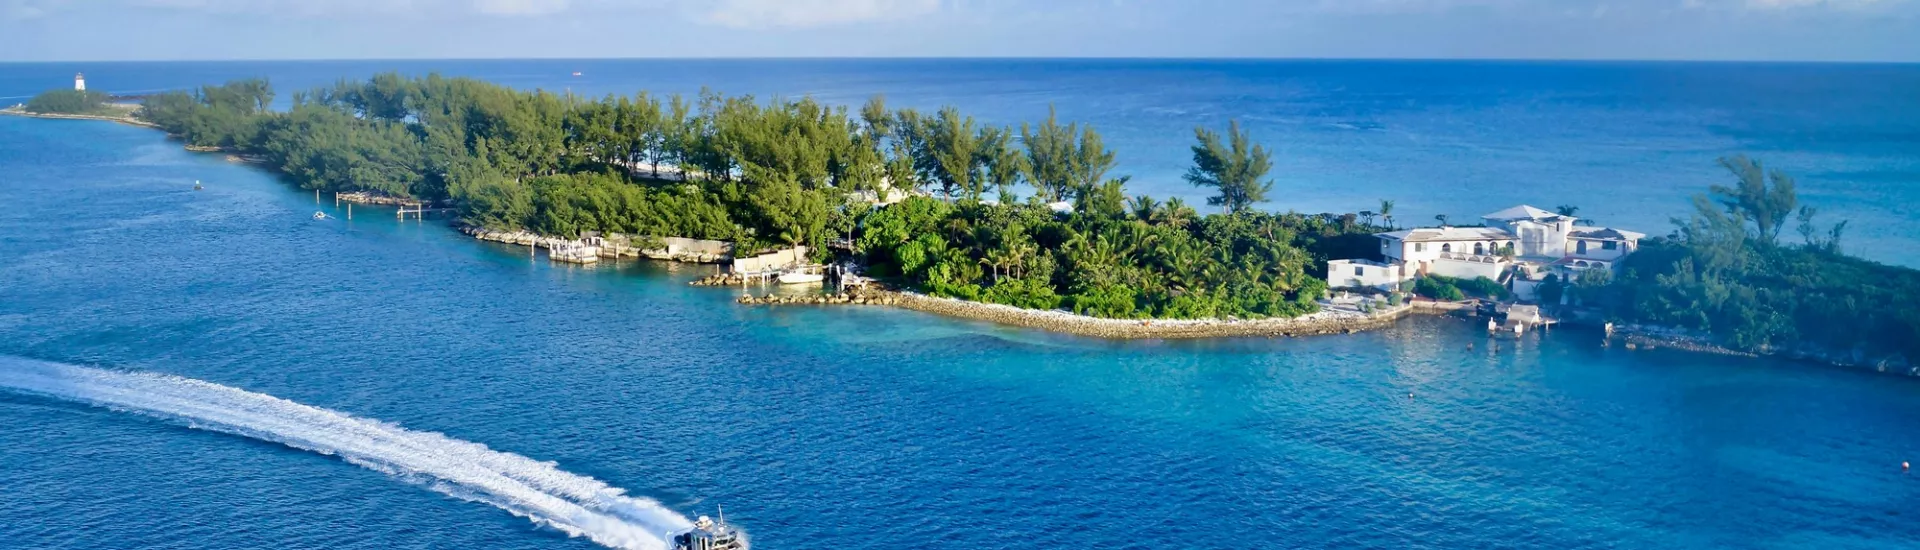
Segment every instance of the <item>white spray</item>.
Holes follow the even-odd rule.
[[[274,442],[298,449],[339,456],[348,462],[414,482],[455,497],[486,503],[541,524],[617,549],[664,549],[666,533],[691,528],[690,520],[651,500],[626,496],[625,491],[594,479],[559,470],[553,462],[542,462],[436,433],[407,430],[399,426],[212,383],[162,374],[121,372],[0,356],[0,388],[143,414],[204,429]]]

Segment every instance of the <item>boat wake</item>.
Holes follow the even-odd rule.
[[[627,496],[623,489],[558,469],[554,463],[538,461],[436,433],[408,430],[400,426],[203,381],[162,374],[114,371],[0,356],[0,388],[162,418],[195,428],[244,436],[329,455],[459,498],[489,504],[540,524],[617,549],[665,549],[665,534],[690,528],[693,522],[652,500]]]

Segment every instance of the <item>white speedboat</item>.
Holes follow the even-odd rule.
[[[824,274],[795,271],[783,273],[777,277],[777,281],[781,284],[817,284],[823,282],[825,278]]]
[[[699,516],[692,529],[671,535],[670,543],[671,550],[749,550],[749,545],[743,533],[726,523],[723,514],[717,522],[705,516]]]

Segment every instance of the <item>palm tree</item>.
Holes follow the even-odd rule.
[[[1184,228],[1199,216],[1197,211],[1185,204],[1182,199],[1176,197],[1168,200],[1161,209],[1166,225],[1179,228]]]
[[[1433,216],[1438,222],[1441,226],[1447,226],[1449,221],[1449,216],[1445,214],[1440,214]]]
[[[1376,215],[1376,213],[1372,211],[1360,211],[1358,214],[1365,225],[1371,226]]]
[[[1033,257],[1039,252],[1038,245],[1021,233],[1017,238],[1008,244],[1011,266],[1014,271],[1014,278],[1024,278],[1027,259]]]
[[[1156,225],[1163,221],[1164,215],[1158,203],[1151,196],[1141,195],[1131,200],[1130,204],[1135,218],[1151,225]]]
[[[1568,217],[1574,217],[1580,208],[1578,206],[1568,205],[1560,205],[1556,207],[1557,215]]]
[[[1381,200],[1380,206],[1377,214],[1382,217],[1389,227],[1393,228],[1393,213],[1394,201],[1390,200]]]

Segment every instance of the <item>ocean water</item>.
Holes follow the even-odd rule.
[[[355,207],[354,217],[247,166],[184,152],[155,132],[108,123],[0,119],[0,548],[586,548],[645,543],[646,532],[721,508],[763,549],[964,548],[1910,548],[1920,545],[1920,475],[1901,472],[1900,461],[1920,461],[1920,385],[1908,378],[1806,364],[1599,348],[1597,335],[1569,329],[1492,351],[1470,323],[1420,318],[1390,330],[1338,337],[1180,342],[1089,340],[879,308],[740,308],[732,290],[686,287],[708,268],[651,263],[561,267],[518,248],[470,241],[434,221],[397,223],[388,210]]]
[[[73,73],[84,71],[93,89],[126,92],[177,89],[247,77],[269,77],[284,93],[387,71],[476,77],[511,86],[593,96],[651,91],[695,95],[703,86],[734,94],[814,98],[855,108],[872,95],[885,94],[893,105],[929,109],[952,104],[988,123],[1010,125],[1041,120],[1053,105],[1063,120],[1092,123],[1119,154],[1119,174],[1132,175],[1131,192],[1183,197],[1200,206],[1206,193],[1183,182],[1197,125],[1223,129],[1234,118],[1276,153],[1270,209],[1313,213],[1376,210],[1381,199],[1395,200],[1398,224],[1435,224],[1435,214],[1460,222],[1522,202],[1549,209],[1569,204],[1597,223],[1663,236],[1672,230],[1671,218],[1688,214],[1690,196],[1729,179],[1714,159],[1747,153],[1797,177],[1803,202],[1824,210],[1827,222],[1850,219],[1846,247],[1851,253],[1898,265],[1920,266],[1920,104],[1920,64],[1838,64],[1419,61],[969,60],[419,60],[375,61],[0,64],[0,103],[19,101],[49,87],[69,87]]]

